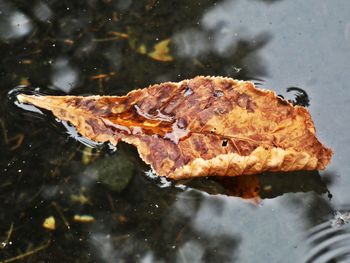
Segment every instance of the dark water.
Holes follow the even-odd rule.
[[[350,63],[350,2],[346,0],[295,0],[155,1],[110,0],[66,1],[0,1],[0,101],[0,262],[274,262],[350,262],[350,165],[349,161]],[[272,89],[296,103],[309,106],[320,140],[336,152],[331,164],[324,172],[303,172],[283,174],[268,174],[242,179],[214,179],[190,180],[174,183],[154,177],[132,147],[121,145],[115,150],[106,145],[89,146],[90,142],[76,139],[75,130],[49,117],[17,108],[9,91],[19,87],[29,92],[35,90],[49,94],[124,94],[133,89],[168,80],[177,81],[197,75],[222,75],[256,82],[259,86]],[[43,228],[43,222],[52,216],[55,220],[55,230]],[[86,223],[78,216],[89,216]],[[154,52],[157,42],[159,50]]]

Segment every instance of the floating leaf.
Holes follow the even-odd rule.
[[[198,77],[177,83],[169,82],[134,91],[122,97],[110,96],[92,96],[88,97],[74,96],[54,96],[18,95],[18,100],[23,103],[31,103],[39,107],[52,111],[55,116],[63,120],[70,121],[82,135],[97,142],[110,142],[115,145],[120,141],[135,145],[142,159],[149,164],[158,175],[165,176],[176,179],[210,175],[229,176],[256,174],[266,171],[287,171],[324,169],[331,159],[332,151],[320,143],[316,137],[314,124],[307,109],[300,106],[294,106],[287,101],[276,96],[274,92],[256,88],[253,83],[218,77]]]
[[[173,59],[173,58],[169,53],[170,50],[169,49],[170,39],[166,39],[161,41],[154,46],[154,51],[148,54],[148,56],[155,60],[166,62],[172,61]]]

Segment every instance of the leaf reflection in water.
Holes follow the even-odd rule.
[[[260,175],[249,175],[233,177],[196,178],[196,179],[183,180],[178,183],[190,188],[206,192],[209,194],[221,194],[231,196],[240,197],[244,199],[251,199],[258,201],[261,199],[271,199],[282,195],[286,193],[297,192],[306,192],[313,191],[319,194],[330,193],[326,185],[322,180],[318,171],[299,171],[295,172],[291,172],[285,173],[281,172],[275,173],[264,173]]]

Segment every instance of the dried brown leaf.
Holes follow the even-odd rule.
[[[110,142],[115,145],[121,140],[136,146],[141,157],[159,175],[176,179],[210,175],[229,176],[256,174],[266,171],[288,171],[324,169],[331,159],[332,152],[316,139],[314,124],[307,109],[300,106],[294,106],[271,91],[256,88],[253,83],[220,77],[196,77],[196,78],[175,83],[168,82],[133,91],[122,97],[108,96],[92,96],[88,97],[74,96],[39,96],[19,95],[18,100],[24,103],[30,103],[53,112],[56,117],[72,123],[81,134],[97,142]]]

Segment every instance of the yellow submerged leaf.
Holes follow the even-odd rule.
[[[94,220],[96,219],[92,216],[88,215],[74,215],[74,221],[85,223],[88,223],[96,221]]]
[[[50,230],[55,230],[56,227],[55,222],[55,218],[52,216],[48,217],[44,220],[44,221],[42,226],[47,229]]]
[[[173,57],[169,54],[169,49],[170,39],[166,39],[161,41],[154,46],[154,51],[148,54],[148,56],[155,60],[166,62],[173,61]]]
[[[89,199],[85,194],[81,193],[80,193],[76,195],[74,194],[70,196],[71,200],[71,201],[81,203],[79,204],[83,204],[82,205],[91,203]]]
[[[146,46],[143,44],[139,46],[137,50],[138,53],[142,54],[146,54],[147,52]]]
[[[93,156],[92,149],[91,147],[85,147],[85,148],[82,155],[82,163],[85,164],[85,165],[90,163]]]

